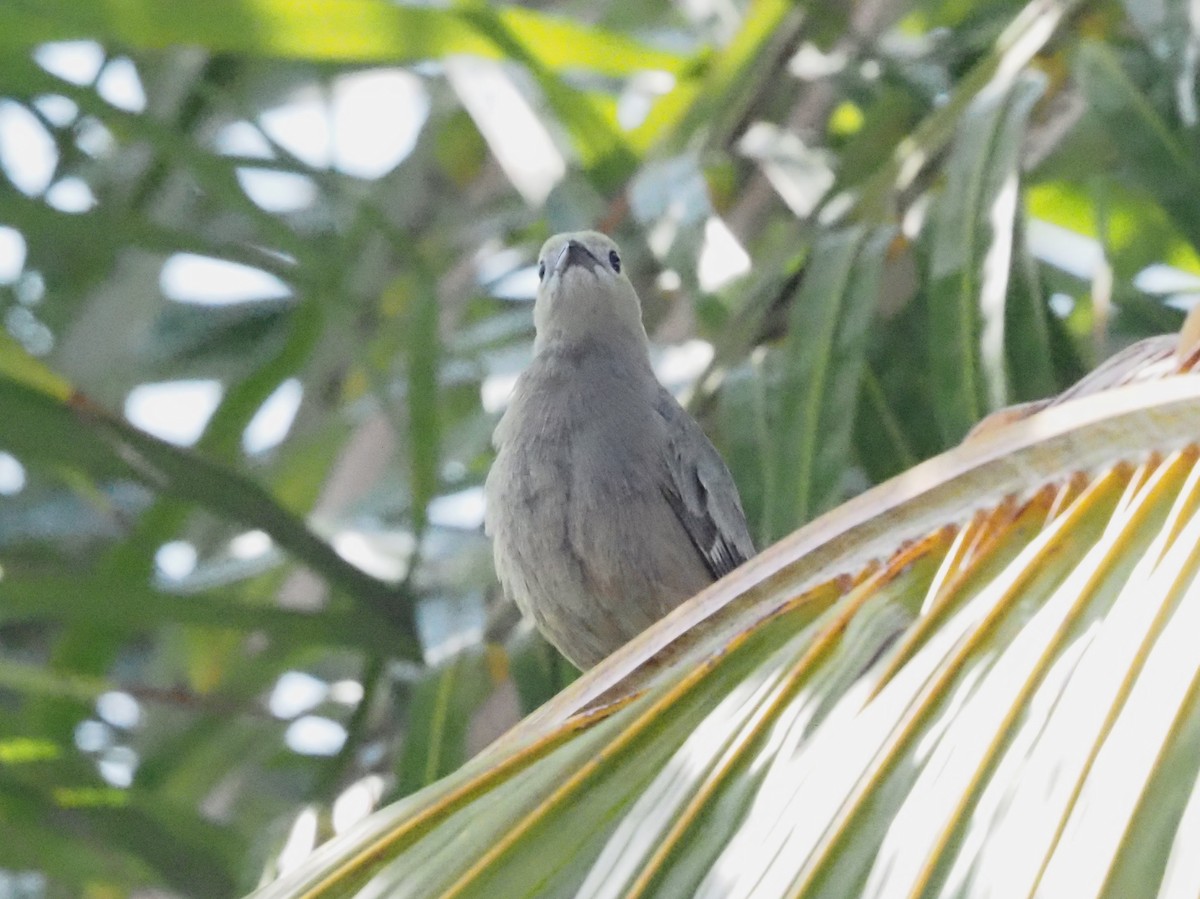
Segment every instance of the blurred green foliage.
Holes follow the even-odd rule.
[[[496,402],[530,350],[529,270],[541,241],[557,230],[601,225],[624,245],[653,336],[665,348],[696,338],[714,348],[708,370],[686,372],[691,403],[730,462],[762,545],[849,496],[953,444],[987,411],[1054,391],[1133,338],[1176,327],[1200,276],[1200,182],[1193,22],[1181,3],[915,0],[686,2],[405,5],[373,0],[0,3],[0,387],[0,815],[0,896],[124,895],[149,884],[192,896],[235,895],[257,884],[303,808],[316,808],[320,835],[338,823],[334,802],[346,787],[374,774],[386,800],[441,777],[574,675],[497,597],[478,508]],[[200,380],[217,400],[211,415],[170,398],[167,409],[203,426],[190,447],[148,435],[123,419],[141,385]],[[265,407],[281,415],[268,446],[248,439]],[[194,267],[197,258],[249,267],[252,287],[228,288],[245,270]],[[348,97],[379,76],[384,87],[355,108]],[[279,412],[280,396],[300,389],[294,420]]]

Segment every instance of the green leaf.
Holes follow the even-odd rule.
[[[943,148],[951,142],[968,107],[985,91],[1006,91],[1053,36],[1061,24],[1083,5],[1083,0],[1066,0],[1050,3],[1031,0],[1009,21],[988,52],[957,80],[948,98],[933,109],[905,139],[897,143],[887,164],[879,169],[864,185],[850,213],[870,220],[885,215],[893,202],[896,192],[909,189],[922,171],[938,159]]]
[[[140,873],[138,880],[148,880],[147,872],[154,872],[162,881],[185,893],[199,895],[233,895],[236,889],[229,862],[236,844],[222,828],[200,819],[196,814],[162,798],[150,803],[135,791],[123,791],[105,787],[93,775],[87,783],[69,787],[60,781],[44,785],[32,776],[7,776],[0,770],[0,794],[7,809],[19,803],[42,812],[37,823],[48,827],[52,821],[69,834],[103,834],[112,861],[95,869],[99,877],[123,870]],[[23,866],[54,857],[36,847],[30,856],[9,855],[6,862]],[[0,823],[0,833],[7,849],[19,848],[24,839],[5,832],[9,829]],[[72,865],[64,865],[64,872],[70,878]]]
[[[960,439],[985,414],[1008,403],[1005,320],[1019,191],[1019,154],[1029,114],[1044,88],[1045,80],[1032,75],[1018,80],[1008,92],[983,92],[965,113],[948,162],[947,185],[937,201],[930,256],[929,306],[931,341],[931,368],[940,400],[935,409],[943,432],[949,441]]]
[[[235,53],[306,60],[408,63],[460,53],[501,58],[501,48],[473,25],[469,7],[441,9],[398,5],[380,0],[310,0],[298,6],[290,0],[216,0],[183,8],[166,0],[105,0],[84,4],[61,0],[31,3],[22,1],[0,8],[0,43],[15,51],[45,41],[85,38],[109,40],[128,46],[154,50],[177,46],[201,46],[215,53]],[[677,71],[685,61],[679,56],[649,47],[623,35],[517,7],[502,7],[498,17],[528,42],[540,63],[550,69],[587,68],[612,76],[647,68]]]
[[[22,458],[44,464],[51,461],[87,472],[96,478],[125,478],[205,507],[235,522],[265,531],[280,545],[386,621],[403,622],[407,606],[393,589],[349,564],[310,531],[304,523],[276,504],[267,491],[246,477],[144,433],[76,396],[70,404],[58,402],[11,380],[0,378],[0,405],[6,412],[8,426],[0,435],[0,445]],[[418,652],[414,636],[405,648],[414,654]],[[403,633],[416,634],[405,626]]]
[[[445,663],[431,669],[416,686],[410,701],[404,749],[397,768],[399,779],[396,789],[401,796],[431,783],[460,767],[467,758],[467,738],[473,715],[496,688],[493,670],[499,651],[493,648],[476,647],[457,654]]]
[[[94,621],[96,605],[105,608],[104,627],[118,632],[145,636],[158,628],[184,624],[210,630],[250,632],[261,629],[269,631],[274,641],[301,646],[321,644],[361,648],[373,647],[382,652],[395,647],[398,635],[371,617],[347,610],[296,611],[236,599],[228,589],[175,595],[156,589],[148,584],[120,578],[111,581],[102,577],[59,576],[27,577],[7,574],[0,588],[0,623],[37,622],[73,623],[82,626]],[[88,604],[66,600],[75,595],[89,597]]]
[[[630,143],[636,153],[644,153],[656,145],[660,153],[681,152],[687,145],[688,136],[700,131],[717,132],[709,137],[719,143],[739,126],[754,100],[754,94],[788,48],[804,19],[799,10],[785,0],[752,0],[746,7],[737,32],[722,51],[694,78],[685,81],[656,102],[644,121],[630,134]]]
[[[0,866],[15,871],[39,870],[53,873],[54,882],[75,886],[74,895],[83,895],[89,886],[106,882],[145,884],[154,882],[153,869],[134,857],[113,849],[111,845],[98,846],[87,831],[72,833],[62,826],[64,817],[47,794],[0,773],[0,800],[6,812],[0,823]]]
[[[408,307],[405,331],[407,335],[408,415],[414,531],[418,537],[423,533],[427,520],[427,507],[437,494],[440,485],[441,425],[439,389],[439,369],[442,356],[438,297],[436,282],[423,272],[401,288],[407,295],[403,302]]]
[[[861,379],[862,391],[859,401],[855,423],[854,446],[859,460],[874,481],[881,482],[915,465],[920,459],[907,430],[916,428],[912,421],[917,407],[911,406],[907,409],[895,407],[885,390],[883,380],[868,360]]]
[[[840,497],[842,475],[847,463],[868,330],[878,303],[883,260],[894,233],[885,227],[872,232],[856,227],[824,234],[813,249],[792,309],[788,340],[779,359],[781,371],[767,415],[765,542],[772,541],[835,503]]]
[[[579,671],[556,650],[540,633],[532,629],[520,629],[508,642],[505,647],[508,658],[508,666],[513,683],[518,693],[523,714],[530,714],[579,677]]]
[[[25,351],[12,336],[0,329],[0,376],[33,389],[62,401],[69,399],[73,389],[69,383],[45,364]]]
[[[556,74],[555,68],[540,57],[541,46],[532,35],[521,28],[521,23],[511,21],[493,7],[481,3],[477,6],[465,5],[460,13],[482,34],[487,35],[508,58],[527,67],[542,90],[550,107],[569,133],[580,162],[598,188],[614,190],[632,175],[637,160],[612,116],[604,114],[592,95],[569,86]]]
[[[1057,382],[1054,366],[1055,352],[1052,331],[1058,327],[1047,305],[1037,266],[1027,244],[1023,216],[1017,215],[1014,229],[1012,269],[1005,308],[1005,344],[1006,362],[1011,400],[1021,402],[1049,397],[1063,386]]]
[[[1195,247],[1200,247],[1200,166],[1192,145],[1166,121],[1151,101],[1124,69],[1113,50],[1097,41],[1085,41],[1079,48],[1076,59],[1077,78],[1095,113],[1105,125],[1110,138],[1120,151],[1123,170],[1149,190]]]

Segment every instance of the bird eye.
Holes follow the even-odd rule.
[[[614,272],[620,273],[621,262],[618,254],[615,250],[609,252],[609,260]]]
[[[538,275],[539,281],[545,280],[544,279],[546,267],[544,261],[539,261],[538,270]]]

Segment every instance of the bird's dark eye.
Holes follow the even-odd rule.
[[[609,260],[614,272],[620,273],[621,263],[618,253],[614,250],[609,252]]]
[[[544,279],[546,267],[544,261],[539,261],[538,270],[538,275],[539,281],[545,280]]]

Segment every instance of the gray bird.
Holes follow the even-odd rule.
[[[755,553],[738,494],[727,467],[701,429],[654,376],[637,293],[622,270],[618,247],[610,238],[595,231],[552,236],[539,255],[540,285],[534,311],[536,333],[533,361],[518,379],[512,399],[494,434],[497,455],[486,482],[486,529],[493,539],[495,564],[504,591],[562,653],[580,668],[588,668]]]

